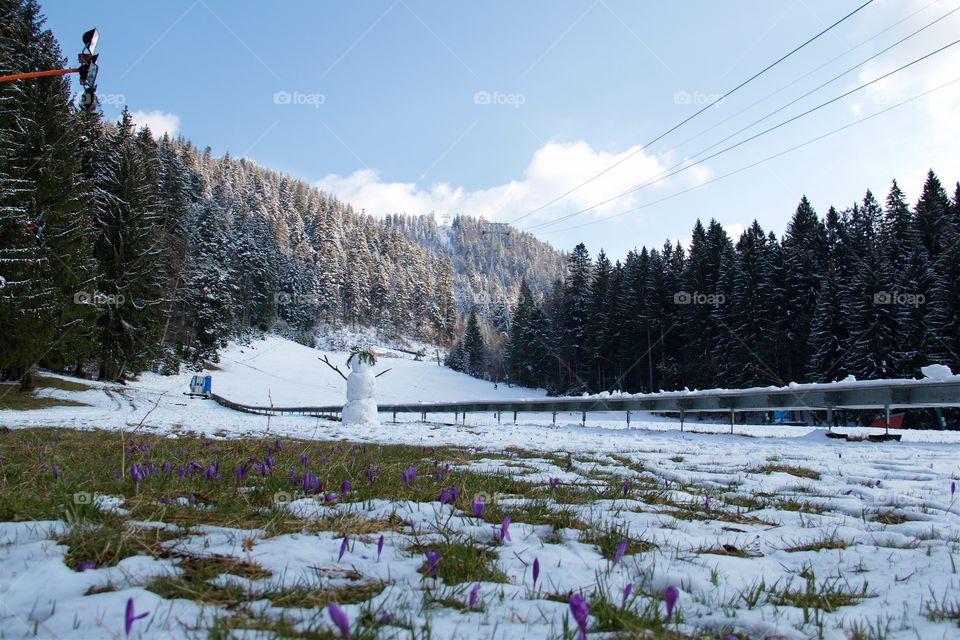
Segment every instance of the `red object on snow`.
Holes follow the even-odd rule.
[[[890,419],[890,428],[902,428],[904,416],[902,412],[901,414],[891,414]],[[885,419],[882,417],[874,420],[870,426],[880,428],[885,428]]]

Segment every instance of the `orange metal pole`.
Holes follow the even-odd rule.
[[[78,72],[80,68],[72,68],[68,69],[61,69],[22,73],[0,76],[0,82],[15,81],[13,80],[63,75]]]

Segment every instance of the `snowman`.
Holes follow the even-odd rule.
[[[378,412],[375,395],[376,386],[373,368],[376,363],[376,358],[371,350],[357,350],[351,352],[347,365],[350,369],[350,373],[347,379],[347,401],[342,410],[342,423],[346,424],[363,425],[378,424]]]

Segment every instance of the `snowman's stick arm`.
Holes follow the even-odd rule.
[[[345,380],[347,380],[347,376],[336,366],[331,363],[326,355],[322,358],[318,358],[323,362],[329,367],[335,371]]]
[[[380,373],[375,375],[375,378],[377,378],[392,370],[392,368],[389,368]]]

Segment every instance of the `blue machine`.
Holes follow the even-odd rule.
[[[212,389],[212,376],[208,375],[195,375],[191,378],[190,385],[190,392],[186,395],[209,397]]]

